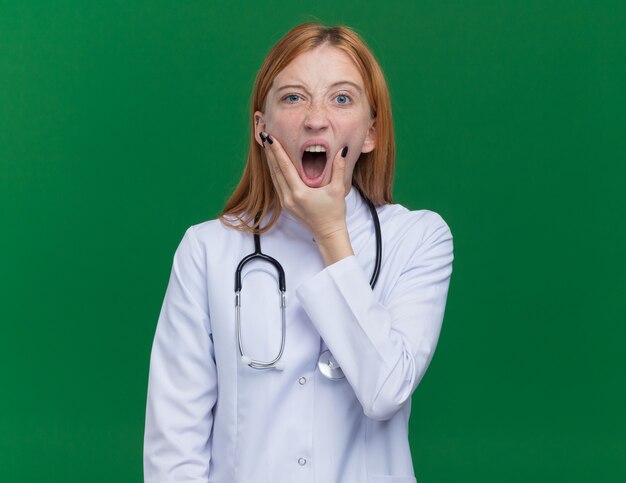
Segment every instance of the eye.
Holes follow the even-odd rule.
[[[351,103],[352,101],[351,97],[349,95],[345,94],[340,94],[335,97],[340,105],[346,105]]]
[[[285,100],[289,103],[293,103],[297,102],[297,99],[301,97],[300,96],[296,94],[289,94],[282,99]]]

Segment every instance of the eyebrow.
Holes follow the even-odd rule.
[[[335,83],[334,83],[329,87],[335,87],[339,85],[347,84],[352,86],[353,87],[358,91],[356,92],[362,93],[362,91],[361,87],[357,84],[351,81],[340,81]],[[276,92],[283,90],[283,89],[294,88],[300,88],[306,91],[306,87],[300,84],[288,84],[290,85],[285,85],[278,88]]]

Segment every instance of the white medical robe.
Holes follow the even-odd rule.
[[[156,329],[151,354],[144,438],[144,478],[149,483],[192,482],[233,483],[416,483],[408,439],[408,425],[412,395],[431,361],[440,333],[452,269],[453,246],[451,230],[439,214],[428,210],[410,211],[398,204],[377,207],[382,231],[382,264],[379,279],[373,291],[369,284],[375,261],[375,232],[369,209],[353,186],[346,198],[347,224],[354,254],[326,267],[309,231],[285,210],[274,227],[260,238],[262,251],[280,261],[286,274],[286,343],[282,359],[284,370],[250,368],[241,362],[237,340],[234,287],[235,270],[240,260],[255,250],[253,236],[224,226],[216,219],[189,226],[174,255],[173,265]],[[276,270],[268,263],[253,261],[244,267],[241,312],[242,340],[247,357],[271,362],[280,349],[281,323]],[[318,355],[328,348],[346,376],[341,380],[328,380],[318,369]]]

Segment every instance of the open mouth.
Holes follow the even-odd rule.
[[[321,178],[324,173],[327,162],[327,152],[314,152],[304,151],[302,159],[302,166],[304,174],[309,181],[318,181],[318,178]]]
[[[320,187],[328,164],[328,147],[322,144],[316,144],[318,143],[307,146],[302,154],[302,181],[312,188]]]

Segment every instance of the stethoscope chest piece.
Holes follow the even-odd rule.
[[[345,377],[345,376],[341,368],[329,350],[325,350],[325,351],[321,353],[318,362],[318,366],[322,374],[329,379],[341,379]]]

